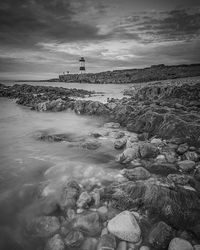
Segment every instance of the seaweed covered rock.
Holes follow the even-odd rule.
[[[137,208],[142,208],[147,210],[151,216],[157,217],[161,219],[167,223],[178,228],[188,228],[195,225],[200,224],[200,199],[197,192],[192,188],[186,188],[181,186],[177,186],[172,182],[164,178],[149,178],[151,179],[140,181],[131,182],[126,182],[122,184],[113,184],[105,188],[105,192],[102,196],[112,202],[113,206],[119,208],[123,210]]]
[[[173,231],[172,227],[171,227],[164,222],[162,221],[153,226],[153,227],[151,230],[148,239],[149,237],[149,242],[153,249],[159,249],[157,250],[165,249],[168,247],[169,243],[173,237]]]

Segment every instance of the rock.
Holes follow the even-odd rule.
[[[170,174],[167,176],[167,180],[168,178],[169,180],[174,182],[175,184],[179,185],[183,185],[183,186],[188,184],[191,178],[189,176],[180,174]]]
[[[111,250],[115,250],[116,248],[116,241],[114,235],[105,234],[103,235],[102,235],[99,241],[99,243],[97,249],[98,250],[107,250],[105,249]]]
[[[81,250],[96,250],[97,248],[97,243],[98,243],[97,239],[90,237],[88,238],[84,241],[84,242],[81,247]]]
[[[182,169],[182,171],[187,173],[188,172],[192,172],[190,171],[194,170],[195,164],[195,162],[190,160],[183,160],[185,161],[180,161],[179,160],[178,165],[180,169],[181,171]]]
[[[138,242],[140,239],[141,235],[141,231],[139,226],[133,214],[128,211],[123,211],[123,212],[117,215],[112,219],[108,222],[108,229],[110,233],[111,233],[120,239],[123,240],[131,242]]]
[[[117,161],[123,164],[130,163],[133,159],[137,159],[139,156],[139,146],[135,145],[135,147],[133,148],[128,148],[124,150],[124,152],[117,157]]]
[[[175,163],[177,160],[176,154],[174,150],[170,148],[165,148],[162,152],[162,153],[165,157],[167,162],[170,163]]]
[[[91,203],[92,197],[86,192],[82,192],[78,199],[76,205],[77,203],[77,207],[82,208],[87,208],[90,203]]]
[[[188,152],[184,153],[183,157],[188,160],[196,162],[199,160],[199,157],[197,153],[193,151],[186,151]]]
[[[106,128],[111,128],[116,129],[120,128],[120,124],[118,123],[111,122],[109,123],[105,123],[104,126]]]
[[[153,248],[154,249],[159,249],[157,250],[166,249],[169,244],[169,243],[173,237],[173,231],[171,227],[164,222],[162,221],[155,225],[154,225],[150,232],[148,239],[149,239],[149,242]]]
[[[153,138],[150,142],[150,143],[156,145],[154,146],[159,146],[163,144],[162,140],[158,138]]]
[[[123,149],[121,148],[125,147],[127,141],[128,140],[124,138],[122,139],[115,140],[114,144],[114,148],[117,149]]]
[[[36,105],[35,108],[36,110],[41,111],[50,111],[57,112],[65,110],[68,108],[68,103],[59,98],[60,99],[49,101],[43,102]]]
[[[132,181],[137,180],[144,180],[150,178],[151,174],[150,175],[149,171],[142,167],[137,167],[133,169],[123,169],[121,172],[125,177]]]
[[[108,233],[108,229],[107,228],[103,228],[101,234],[101,236],[109,234]]]
[[[83,234],[79,231],[70,231],[67,235],[64,240],[66,246],[77,247],[81,245],[84,239],[84,238]]]
[[[82,143],[81,145],[82,147],[87,149],[90,150],[94,150],[98,149],[101,145],[101,143],[99,141],[95,140],[89,140],[87,141]]]
[[[183,143],[185,144],[180,144],[177,149],[177,153],[182,154],[183,154],[187,151],[189,147],[187,143]]]
[[[187,241],[183,239],[179,238],[176,238],[172,239],[169,245],[168,250],[193,250],[193,248],[191,244]]]
[[[45,250],[65,250],[65,246],[64,243],[59,234],[57,234],[55,235],[47,241],[45,248]]]
[[[145,143],[141,145],[139,150],[140,152],[141,157],[144,158],[155,158],[158,154],[159,152],[157,147],[150,143]]]
[[[39,237],[49,237],[57,233],[60,228],[60,224],[58,218],[54,216],[41,216],[36,218],[35,218],[31,220],[28,225],[28,230],[30,230],[31,234],[32,234]]]
[[[62,210],[66,209],[67,208],[72,207],[72,208],[76,206],[76,202],[79,196],[80,192],[80,188],[77,182],[72,180],[73,181],[69,181],[63,189],[61,195],[59,202],[59,205]]]
[[[193,248],[193,250],[200,250],[200,245],[194,245]]]
[[[125,135],[126,134],[122,131],[119,131],[115,133],[114,136],[115,139],[119,139],[124,137]]]
[[[106,221],[108,217],[108,208],[105,206],[101,206],[103,207],[99,207],[97,210],[98,213],[102,221]]]
[[[194,177],[196,180],[200,182],[200,166],[199,164],[196,168],[194,175]]]
[[[70,208],[68,210],[67,208],[67,213],[66,214],[68,219],[71,220],[75,218],[76,214],[74,210]]]
[[[102,227],[102,226],[100,222],[99,214],[96,212],[89,212],[91,213],[82,214],[78,215],[76,219],[74,220],[73,224],[74,228],[75,228],[81,231],[90,236],[96,236],[100,234]]]
[[[142,246],[141,245],[140,250],[149,250],[151,249],[147,246]]]
[[[126,241],[120,241],[117,247],[117,250],[126,250],[127,249],[127,245]]]
[[[155,161],[160,163],[165,162],[166,162],[166,160],[165,155],[160,154],[156,157]]]
[[[155,162],[155,163],[147,165],[148,166],[144,165],[146,166],[144,167],[148,169],[150,173],[158,174],[162,174],[160,175],[165,176],[172,173],[177,173],[178,171],[176,165],[172,163],[163,162],[161,163]]]

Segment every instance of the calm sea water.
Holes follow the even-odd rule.
[[[38,195],[38,187],[48,186],[45,192],[50,192],[49,190],[57,188],[61,183],[72,177],[82,180],[83,178],[92,178],[97,182],[114,175],[116,170],[112,168],[116,153],[113,149],[112,143],[102,140],[102,145],[97,151],[91,151],[83,149],[79,147],[71,147],[65,143],[53,143],[36,140],[36,135],[41,131],[47,131],[51,133],[67,133],[76,136],[86,136],[93,131],[97,131],[104,121],[100,119],[77,115],[72,112],[44,113],[29,110],[28,108],[17,105],[14,101],[6,98],[0,98],[0,157],[1,161],[0,166],[0,249],[17,249],[17,243],[24,244],[24,240],[22,235],[23,221],[40,212],[41,207],[37,205]],[[123,89],[127,86],[109,85],[97,85],[73,83],[69,84],[63,83],[32,83],[35,84],[79,88],[104,92],[104,96],[99,95],[91,98],[97,100],[106,101],[107,97],[121,98]],[[11,82],[5,84],[15,84]],[[26,249],[31,246],[27,245]]]

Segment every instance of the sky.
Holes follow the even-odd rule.
[[[32,80],[56,78],[61,73],[67,71],[71,73],[78,73],[79,67],[79,57],[84,56],[86,60],[86,72],[97,72],[120,69],[131,68],[142,68],[157,64],[165,64],[169,65],[182,64],[200,63],[200,0],[194,0],[74,0],[0,0],[0,79],[23,80]]]

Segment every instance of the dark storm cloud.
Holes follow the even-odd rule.
[[[195,10],[187,9],[188,10],[182,9],[181,10],[177,10],[157,12],[149,12],[142,14],[139,16],[133,16],[126,22],[128,31],[131,27],[135,27],[134,28],[133,32],[140,34],[141,41],[146,42],[164,41],[177,40],[186,40],[195,38],[200,35],[200,13],[199,9]],[[144,36],[147,35],[147,37]]]
[[[73,9],[70,4],[70,1],[62,0],[50,0],[46,1],[42,0],[5,0],[0,3],[0,43],[6,45],[10,44],[13,45],[13,44],[24,47],[32,46],[38,42],[46,41],[48,40],[69,41],[83,39],[92,39],[97,37],[98,29],[94,26],[88,25],[90,24],[85,24],[72,20],[74,13]]]

